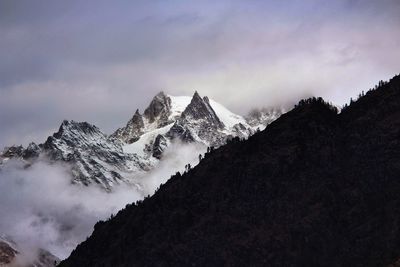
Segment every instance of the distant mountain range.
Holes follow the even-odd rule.
[[[161,92],[154,97],[142,115],[138,109],[125,126],[117,130],[109,136],[104,133],[97,127],[87,122],[63,121],[57,132],[47,138],[45,142],[39,145],[32,143],[26,148],[19,146],[6,147],[0,155],[0,166],[11,159],[17,159],[25,161],[28,166],[38,160],[45,160],[51,162],[65,162],[69,164],[74,183],[83,185],[96,184],[110,192],[114,185],[124,183],[140,188],[133,178],[141,175],[155,168],[162,159],[164,151],[174,142],[195,143],[216,147],[223,145],[229,139],[234,137],[247,138],[255,133],[257,129],[262,129],[282,114],[282,109],[260,110],[253,112],[246,118],[232,113],[220,104],[206,97],[201,98],[196,91],[192,97],[180,96],[170,96]]]
[[[61,263],[61,267],[100,266],[399,266],[400,254],[400,75],[387,82],[380,82],[376,89],[370,91],[338,112],[337,108],[318,98],[303,100],[293,109],[273,122],[263,131],[255,134],[246,140],[235,138],[219,148],[208,152],[197,166],[183,173],[178,173],[170,179],[151,197],[128,206],[111,219],[99,222],[95,225],[93,234],[73,251],[70,257]],[[223,119],[217,120],[212,113],[206,121],[222,132]],[[203,137],[212,143],[219,139]]]

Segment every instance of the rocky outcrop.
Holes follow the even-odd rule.
[[[144,123],[142,115],[140,114],[138,108],[135,113],[131,119],[130,119],[125,127],[121,128],[118,129],[115,133],[111,135],[111,137],[122,140],[123,141],[129,144],[134,142],[137,141],[144,132]]]
[[[167,139],[162,135],[158,135],[155,140],[153,146],[153,150],[152,148],[153,153],[152,156],[158,159],[161,159],[162,154],[166,148],[168,144]]]
[[[147,118],[149,123],[154,123],[152,122],[158,121],[158,127],[162,127],[166,125],[171,108],[171,99],[163,92],[159,92],[153,99],[148,107],[149,108],[146,108],[144,112],[144,116]]]
[[[22,157],[24,150],[23,146],[12,146],[10,147],[5,147],[2,153],[2,156],[5,158],[22,158]]]
[[[22,146],[21,145],[17,146],[5,147],[2,153],[0,153],[0,163],[1,165],[3,161],[11,158],[16,159],[20,159],[28,163],[28,164],[38,158],[40,154],[41,150],[40,146],[32,142],[33,143],[30,143],[26,149]]]
[[[24,151],[22,155],[22,157],[26,160],[31,159],[35,159],[39,157],[41,150],[41,148],[35,143],[31,142],[28,146]]]

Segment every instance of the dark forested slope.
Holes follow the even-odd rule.
[[[90,238],[81,244],[61,266],[289,266],[385,266],[400,258],[400,76],[396,76],[389,83],[381,83],[377,89],[370,91],[338,114],[334,108],[319,99],[302,100],[295,108],[246,141],[232,140],[229,144],[207,154],[198,166],[183,175],[175,175],[153,196],[138,204],[129,205],[110,220],[96,224],[94,232]]]

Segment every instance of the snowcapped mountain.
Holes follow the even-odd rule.
[[[24,160],[28,164],[33,164],[37,159],[68,163],[73,177],[73,183],[87,185],[94,183],[109,191],[117,184],[124,183],[139,187],[134,178],[154,169],[162,159],[164,151],[174,142],[179,141],[186,143],[196,142],[208,146],[217,147],[223,145],[231,137],[247,138],[258,129],[262,130],[282,113],[282,110],[259,110],[250,114],[245,118],[231,112],[220,104],[206,97],[201,97],[196,91],[192,97],[184,96],[171,96],[161,92],[154,97],[142,114],[137,110],[125,126],[117,130],[109,136],[101,132],[99,128],[86,122],[63,121],[58,131],[51,136],[42,144],[38,145],[31,143],[26,149],[21,146],[14,146],[6,148],[0,156],[0,164],[4,164],[8,159],[13,158]]]
[[[282,110],[274,110],[273,114],[266,110],[259,111],[254,117],[251,113],[247,118],[234,114],[220,104],[206,97],[202,98],[196,91],[192,97],[182,96],[170,96],[161,92],[155,96],[150,105],[142,114],[137,110],[132,118],[128,122],[126,126],[117,130],[111,137],[125,143],[123,147],[124,151],[128,153],[135,153],[143,156],[147,158],[151,156],[160,159],[165,148],[174,140],[178,139],[185,142],[199,142],[209,146],[213,146],[217,147],[224,144],[228,138],[234,137],[247,138],[258,129],[262,130],[282,113]]]

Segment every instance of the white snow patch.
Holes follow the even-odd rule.
[[[134,143],[125,145],[122,147],[124,152],[127,153],[136,154],[140,156],[144,157],[148,156],[145,151],[145,148],[146,144],[149,144],[153,142],[157,136],[157,135],[162,134],[160,135],[166,134],[173,125],[173,123],[172,123],[165,126],[146,133],[141,136],[140,139],[135,142]]]
[[[246,120],[241,116],[233,113],[226,108],[222,105],[215,101],[211,99],[210,100],[210,104],[214,110],[219,119],[223,122],[227,129],[228,130],[232,129],[235,124],[241,123],[245,126],[248,127]]]
[[[210,99],[210,104],[213,109],[218,117],[224,124],[229,131],[235,124],[241,123],[246,126],[248,126],[246,120],[242,116],[235,114],[214,100]],[[171,114],[169,119],[172,119],[178,116],[180,116],[187,106],[190,104],[192,97],[186,96],[174,96],[168,95],[171,99]]]
[[[175,118],[180,116],[187,106],[190,104],[192,97],[186,96],[174,96],[168,95],[169,98],[170,96],[171,102],[171,114],[169,117],[169,119],[175,119]]]

